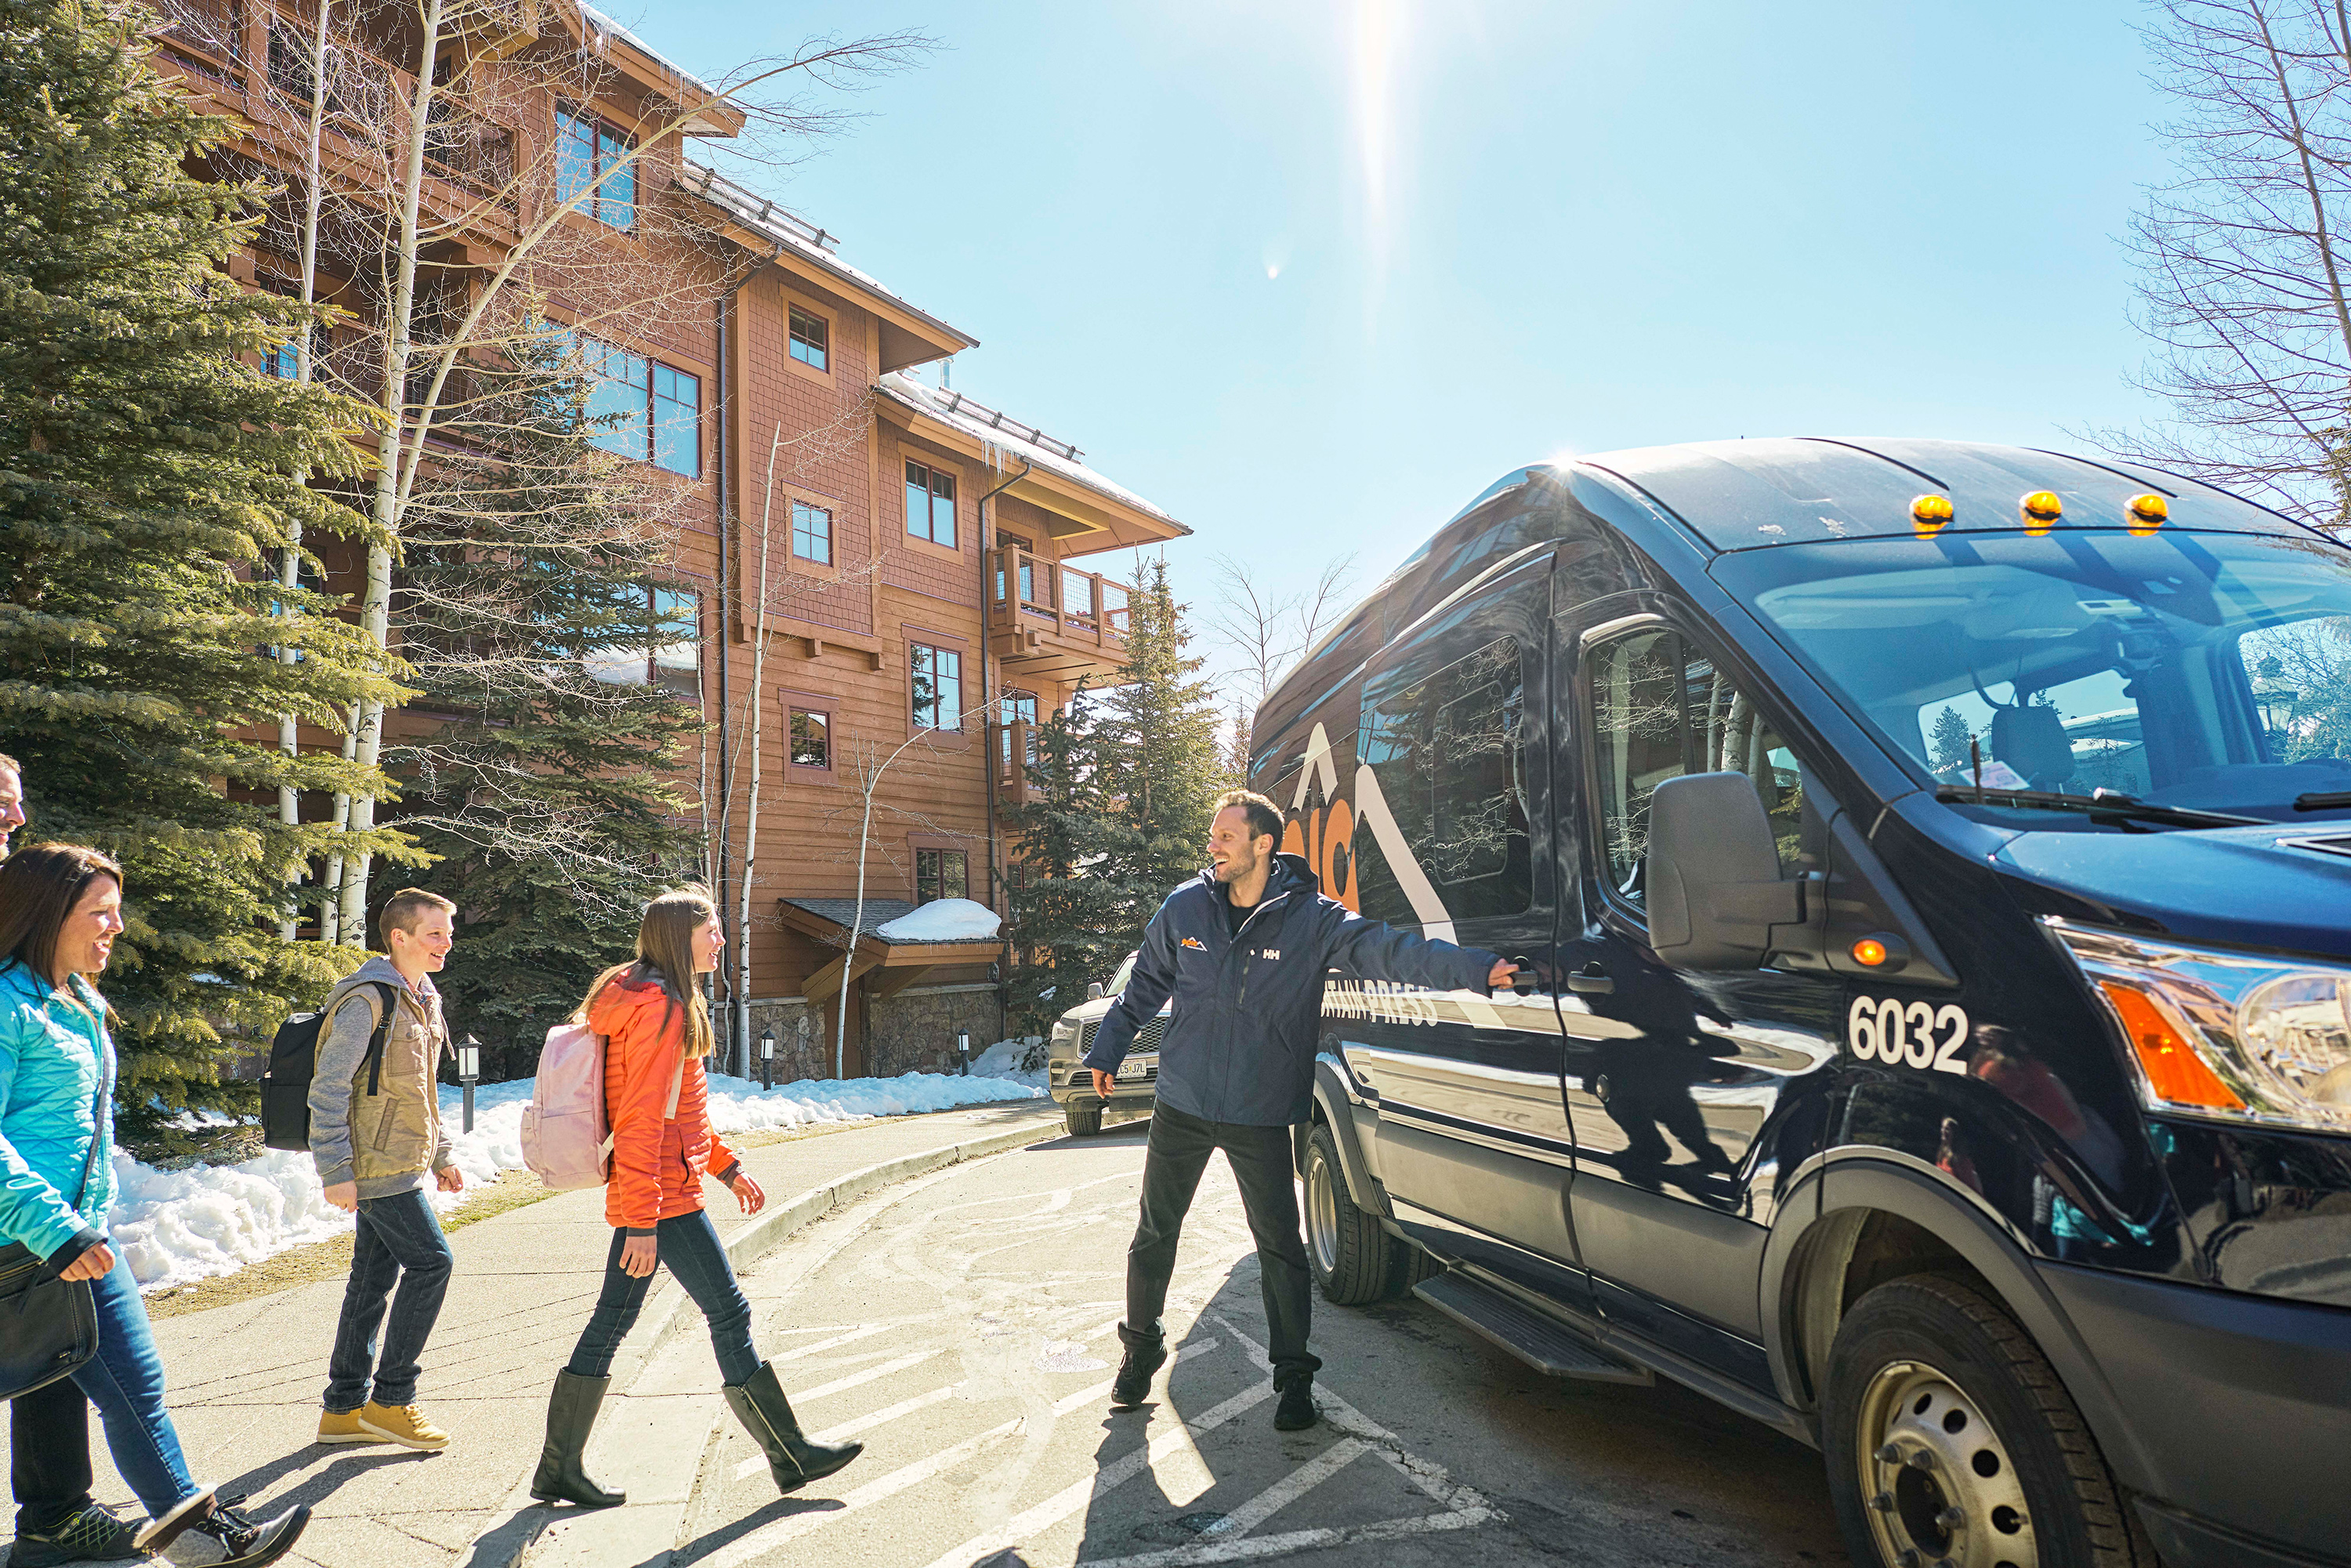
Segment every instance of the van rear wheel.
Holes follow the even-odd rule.
[[[1327,1124],[1316,1124],[1309,1136],[1304,1165],[1306,1247],[1311,1276],[1326,1300],[1340,1305],[1362,1305],[1379,1300],[1388,1292],[1391,1239],[1374,1215],[1355,1204],[1349,1191],[1332,1132]]]
[[[1833,1499],[1854,1562],[1880,1568],[2132,1568],[2140,1563],[2111,1475],[2077,1408],[2034,1343],[2002,1308],[1961,1281],[1932,1274],[1896,1281],[1870,1291],[1848,1312],[1834,1341],[1824,1393],[1823,1436]]]
[[[1074,1100],[1065,1104],[1065,1124],[1068,1134],[1073,1136],[1089,1136],[1100,1133],[1103,1113],[1103,1104],[1098,1102],[1090,1106],[1081,1106]]]

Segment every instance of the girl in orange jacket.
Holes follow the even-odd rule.
[[[730,1407],[761,1448],[781,1492],[841,1469],[862,1451],[862,1444],[831,1446],[810,1442],[801,1432],[771,1366],[758,1354],[750,1334],[751,1311],[703,1204],[702,1183],[706,1173],[730,1189],[747,1215],[759,1212],[766,1196],[710,1125],[704,1061],[714,1047],[713,1032],[697,977],[715,972],[725,936],[716,908],[706,892],[693,886],[664,894],[645,907],[633,960],[599,975],[580,1012],[606,1044],[605,1094],[612,1138],[605,1213],[615,1231],[600,1299],[550,1398],[545,1449],[530,1491],[537,1499],[597,1507],[618,1506],[626,1495],[600,1489],[585,1473],[580,1461],[620,1343],[637,1319],[656,1266],[664,1264],[706,1317]]]

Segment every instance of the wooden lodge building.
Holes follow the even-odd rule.
[[[452,36],[434,78],[504,84],[436,110],[420,206],[440,226],[430,269],[443,310],[483,289],[586,168],[606,178],[542,243],[544,309],[605,350],[603,407],[644,410],[615,435],[675,517],[674,587],[664,607],[696,634],[649,651],[643,677],[700,706],[710,730],[684,782],[700,799],[709,871],[735,941],[749,942],[748,1030],[722,1027],[737,1050],[772,1030],[778,1079],[831,1075],[835,1026],[846,1007],[845,1076],[952,1066],[958,1030],[977,1049],[1001,1037],[1000,941],[885,941],[877,928],[927,901],[964,896],[1002,911],[1006,848],[1000,810],[1023,793],[1029,727],[1063,705],[1079,679],[1104,685],[1123,661],[1130,588],[1096,566],[1189,532],[1160,508],[1088,467],[1078,448],[945,385],[935,366],[978,341],[841,258],[833,235],[705,166],[690,141],[740,133],[744,117],[625,31],[570,0],[522,0]],[[158,60],[243,131],[213,162],[219,172],[287,180],[305,165],[312,8],[286,0],[167,0]],[[409,95],[420,49],[413,6],[337,6],[337,55]],[[383,319],[378,267],[348,248],[319,262],[316,293],[360,319]],[[284,224],[272,224],[231,269],[253,286],[293,291],[300,275]],[[367,151],[329,123],[322,165],[328,191],[365,204]],[[322,373],[372,399],[383,380],[363,348],[380,334],[323,350]],[[852,969],[841,961],[858,887],[866,787],[883,762],[862,849],[866,911]],[[328,557],[329,589],[359,595],[364,563]],[[654,308],[611,297],[630,277],[661,279]],[[430,729],[431,713],[387,715],[387,736]],[[752,737],[757,731],[758,810],[752,836]],[[735,928],[747,883],[748,934]],[[323,730],[301,744],[340,746]]]

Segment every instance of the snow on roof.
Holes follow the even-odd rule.
[[[877,390],[891,399],[979,440],[987,461],[999,470],[1011,468],[1013,461],[1024,461],[1073,481],[1188,535],[1192,531],[1156,506],[1084,465],[1080,450],[952,390],[930,387],[903,372],[890,372],[877,382]]]
[[[935,936],[893,935],[893,927],[905,924],[918,912],[932,906],[900,898],[869,897],[863,901],[861,933],[890,943],[953,942],[992,939],[996,934],[994,926],[982,937],[956,936]],[[845,930],[858,915],[857,899],[812,897],[780,899]],[[996,917],[982,905],[970,904],[992,921]],[[967,904],[971,901],[932,901]]]
[[[686,160],[676,180],[678,187],[726,211],[746,226],[780,244],[816,267],[870,294],[890,301],[943,334],[970,347],[977,340],[892,292],[879,281],[833,254],[838,237],[704,165]]]
[[[875,934],[884,941],[901,943],[986,941],[996,937],[1000,925],[999,917],[987,906],[966,898],[941,898],[920,904],[910,914],[880,925]]]
[[[619,36],[696,90],[715,98],[719,96],[717,89],[680,67],[660,52],[648,46],[641,37],[609,15],[580,0],[579,8],[584,22],[596,36],[596,47],[601,53],[607,37]]]

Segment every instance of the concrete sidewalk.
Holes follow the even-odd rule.
[[[312,1441],[344,1284],[339,1278],[158,1322],[155,1338],[168,1371],[172,1413],[197,1479],[268,1508],[308,1501],[317,1513],[296,1553],[285,1560],[332,1568],[445,1568],[471,1556],[475,1540],[504,1517],[538,1458],[548,1389],[590,1312],[610,1244],[601,1188],[560,1195],[453,1232],[457,1272],[425,1360],[419,1405],[454,1437],[444,1453],[423,1456],[388,1447],[321,1448]],[[768,1193],[768,1213],[747,1221],[724,1190],[709,1187],[709,1210],[738,1266],[863,1190],[1057,1134],[1061,1115],[1050,1101],[1040,1100],[882,1120],[746,1150],[745,1165]],[[665,1273],[612,1374],[623,1387],[666,1332],[700,1332],[699,1317]],[[128,1520],[140,1511],[113,1471],[92,1421],[98,1496]]]

